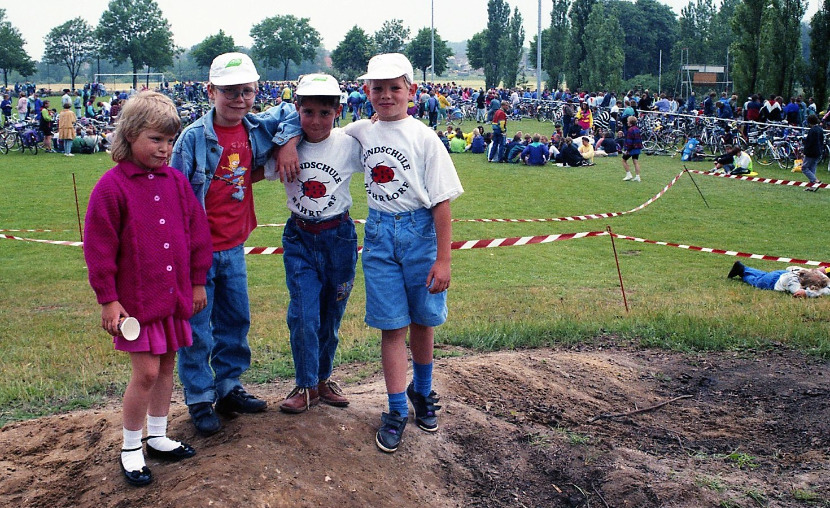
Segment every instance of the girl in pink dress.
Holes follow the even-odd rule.
[[[89,270],[89,281],[102,308],[101,326],[113,337],[115,348],[130,354],[132,374],[123,398],[123,445],[120,457],[121,470],[129,484],[148,485],[153,478],[145,463],[141,442],[146,440],[148,456],[169,460],[178,460],[195,455],[194,448],[166,437],[168,413],[171,399],[176,351],[193,343],[188,319],[206,306],[205,280],[212,261],[212,249],[208,223],[204,212],[183,175],[167,165],[180,120],[173,103],[164,95],[154,92],[143,92],[128,100],[121,112],[112,147],[112,158],[118,164],[103,175],[92,191],[85,220],[84,256]],[[139,337],[129,340],[119,334],[119,323],[125,317],[135,317],[140,323]],[[145,415],[147,419],[147,437],[142,439]]]

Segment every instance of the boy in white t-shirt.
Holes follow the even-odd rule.
[[[447,150],[432,130],[407,114],[407,107],[417,88],[413,81],[413,66],[403,54],[379,54],[369,61],[367,73],[359,78],[366,81],[364,87],[378,115],[378,122],[359,121],[346,126],[345,132],[360,141],[369,212],[365,227],[365,237],[362,258],[366,289],[366,324],[382,330],[381,354],[390,412],[382,414],[382,425],[376,435],[376,444],[384,452],[391,453],[397,450],[408,418],[407,396],[415,408],[415,423],[423,430],[434,433],[437,429],[438,396],[432,389],[434,327],[443,323],[447,317],[446,291],[450,284],[451,232],[450,202],[464,192]],[[407,388],[407,331],[413,360],[413,381]]]
[[[309,74],[300,80],[295,93],[295,102],[304,136],[297,148],[300,164],[299,177],[285,183],[288,209],[292,212],[283,232],[284,263],[290,299],[287,315],[294,366],[296,385],[279,407],[283,412],[295,414],[304,412],[321,401],[337,407],[345,407],[349,403],[336,383],[330,379],[341,320],[354,283],[357,254],[357,236],[349,211],[352,201],[349,191],[351,174],[362,172],[359,143],[340,129],[333,129],[334,122],[340,113],[340,86],[334,77],[324,74]],[[273,158],[266,166],[266,179],[277,179]]]

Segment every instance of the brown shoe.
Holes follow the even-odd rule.
[[[344,396],[341,388],[335,381],[328,379],[329,380],[322,381],[318,383],[317,390],[320,400],[326,404],[338,407],[345,407],[349,405],[348,399]]]
[[[296,414],[307,411],[312,406],[318,404],[320,400],[317,388],[311,388],[295,387],[289,394],[285,400],[279,406],[280,410],[287,413]]]

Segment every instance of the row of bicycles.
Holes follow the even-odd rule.
[[[44,143],[44,136],[39,127],[39,121],[32,119],[26,119],[22,120],[11,118],[0,132],[0,153],[7,154],[11,151],[18,151],[22,153],[28,153],[35,155],[40,151],[45,151]],[[85,136],[101,137],[108,123],[102,119],[83,118],[78,121]],[[53,130],[53,144],[57,142],[57,131]]]
[[[786,122],[764,124],[752,122],[741,122],[708,118],[665,115],[646,115],[639,120],[644,150],[651,155],[675,155],[680,154],[690,139],[695,138],[706,155],[714,157],[722,154],[734,147],[739,147],[760,164],[766,166],[776,164],[783,169],[791,169],[796,161],[802,158],[802,146],[806,131],[788,126]],[[824,144],[820,164],[827,164],[830,172],[830,136],[826,136]]]

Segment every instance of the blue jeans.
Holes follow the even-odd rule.
[[[494,132],[493,134],[491,146],[488,155],[488,160],[491,161],[499,162],[504,159],[505,141],[505,136],[500,130],[498,133]]]
[[[295,369],[295,384],[300,387],[313,387],[330,377],[338,341],[338,331],[354,282],[357,253],[357,238],[353,221],[349,218],[335,228],[314,233],[301,230],[291,217],[285,227],[283,235],[284,261],[287,285],[290,297],[286,318],[290,333],[290,341]]]
[[[808,179],[812,183],[816,182],[816,177],[815,173],[818,162],[818,157],[808,157],[804,156],[802,164],[802,172]]]
[[[179,376],[184,388],[185,400],[187,405],[203,402],[214,402],[241,385],[238,377],[250,367],[251,353],[247,338],[250,325],[250,314],[247,283],[247,273],[243,244],[227,250],[214,252],[212,265],[208,273],[206,286],[207,304],[205,309],[190,319],[193,336],[193,346],[180,349],[178,357]]]
[[[362,257],[366,294],[366,325],[383,330],[393,330],[405,327],[413,323],[429,327],[437,326],[445,322],[447,315],[447,291],[431,295],[426,285],[427,277],[437,258],[437,239],[431,210],[421,208],[413,211],[393,213],[383,212],[370,208],[365,226],[364,248]]]
[[[774,287],[779,278],[787,271],[785,270],[779,270],[770,272],[766,272],[751,267],[745,266],[742,281],[755,287],[768,290],[774,290]]]

